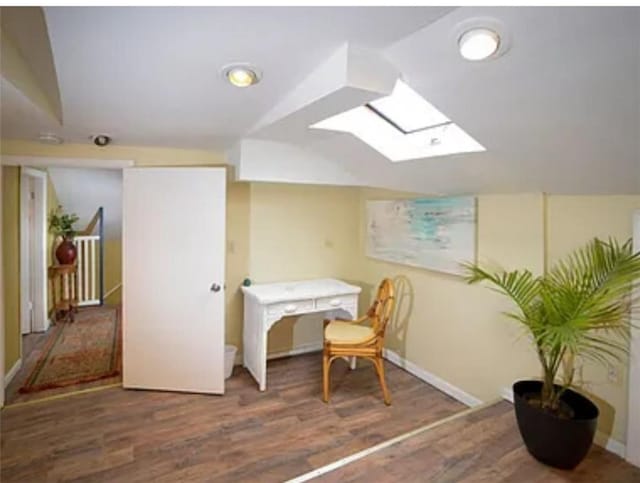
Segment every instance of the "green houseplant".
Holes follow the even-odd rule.
[[[519,428],[528,449],[536,458],[550,465],[562,468],[573,468],[585,457],[592,443],[596,428],[598,413],[597,407],[585,397],[571,389],[574,382],[576,363],[589,359],[605,365],[626,357],[632,322],[632,307],[636,300],[632,292],[634,280],[640,278],[640,253],[633,253],[631,239],[622,245],[612,238],[607,241],[594,239],[557,263],[543,275],[535,276],[528,270],[503,271],[493,272],[484,269],[477,264],[465,264],[468,283],[487,282],[493,289],[505,295],[515,303],[516,309],[504,314],[522,325],[530,336],[542,369],[542,381],[519,381],[514,384],[514,401]]]
[[[75,213],[70,214],[63,212],[63,206],[59,205],[49,214],[49,230],[56,238],[56,242],[59,240],[55,253],[57,259],[60,264],[73,264],[77,256],[77,248],[73,242],[73,238],[77,233],[73,225],[80,219]]]

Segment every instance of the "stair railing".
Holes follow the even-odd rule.
[[[104,214],[103,207],[99,207],[95,214],[88,224],[86,228],[77,234],[74,239],[77,249],[77,262],[78,268],[77,272],[78,282],[78,306],[102,305],[104,302]]]

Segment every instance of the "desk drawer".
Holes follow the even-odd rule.
[[[309,312],[314,310],[314,301],[310,299],[308,300],[301,300],[279,303],[269,305],[267,309],[269,315],[273,315],[286,316]]]
[[[357,295],[344,295],[342,296],[326,297],[322,298],[318,298],[316,302],[316,306],[317,310],[330,310],[344,308],[352,308],[356,305],[357,299]]]

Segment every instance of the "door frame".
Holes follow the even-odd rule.
[[[47,311],[47,205],[47,172],[35,169],[22,167],[20,171],[20,309],[20,316],[21,334],[46,331],[49,326]],[[30,240],[29,233],[28,213],[30,198],[29,181],[33,182],[35,197],[35,220],[34,241]],[[29,300],[30,284],[33,289],[33,324],[30,319]],[[32,266],[30,256],[32,251],[29,243],[33,243],[35,260]],[[35,266],[34,274],[29,270]]]
[[[631,331],[628,384],[628,391],[629,395],[627,421],[627,436],[625,456],[627,461],[635,465],[640,467],[640,411],[631,411],[631,408],[636,408],[640,407],[640,328],[632,328]],[[640,251],[640,210],[636,210],[633,215],[633,251],[636,252]],[[635,313],[633,319],[640,317],[640,313]],[[635,311],[640,311],[640,308],[636,308]],[[640,292],[640,287],[635,289]]]

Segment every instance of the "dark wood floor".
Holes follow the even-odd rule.
[[[587,458],[573,471],[555,470],[538,462],[530,456],[522,442],[517,428],[512,405],[505,401],[485,409],[461,417],[375,453],[314,480],[326,482],[432,482],[437,483],[454,482],[481,483],[516,482],[539,483],[573,482],[604,483],[627,483],[640,482],[640,470],[601,448],[594,446]]]
[[[31,373],[42,353],[42,350],[50,334],[51,327],[48,332],[33,333],[22,336],[22,366],[5,390],[5,400],[7,405],[43,399],[58,395],[100,387],[110,386],[121,382],[121,376],[116,376],[111,378],[107,378],[92,382],[28,393],[25,394],[18,392]],[[80,309],[80,311],[90,311],[95,309],[90,307]]]
[[[391,364],[387,364],[389,385],[393,400],[391,408],[384,405],[373,369],[364,361],[356,371],[348,371],[345,361],[336,361],[333,366],[332,401],[328,406],[321,401],[321,357],[318,353],[273,361],[268,364],[269,388],[265,393],[258,392],[256,384],[242,368],[236,367],[224,397],[144,391],[131,391],[115,388],[24,406],[3,409],[1,416],[1,480],[25,482],[69,480],[134,482],[139,481],[283,481],[329,463],[425,424],[436,421],[464,409],[463,405]]]

